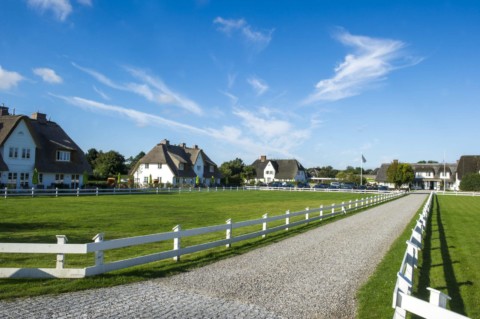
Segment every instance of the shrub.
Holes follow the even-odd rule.
[[[473,174],[468,174],[463,177],[460,184],[460,190],[465,191],[480,191],[480,174],[476,173],[471,173]]]

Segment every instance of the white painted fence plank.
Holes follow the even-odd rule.
[[[57,254],[61,253],[70,254],[83,254],[87,253],[87,244],[66,244],[58,245],[57,243],[53,244],[47,244],[13,243],[0,243],[0,253],[48,253]]]

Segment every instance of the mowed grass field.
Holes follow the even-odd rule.
[[[97,233],[105,233],[105,240],[145,235],[171,231],[174,226],[180,224],[183,229],[187,229],[224,224],[229,217],[235,222],[261,218],[266,212],[271,216],[284,214],[287,209],[292,212],[304,210],[306,207],[317,208],[321,205],[327,206],[361,198],[366,196],[348,193],[325,193],[234,191],[227,192],[193,193],[149,195],[126,195],[90,197],[28,198],[13,198],[1,199],[0,208],[0,242],[37,243],[56,243],[56,235],[66,235],[69,243],[89,243]],[[265,239],[260,238],[236,244],[230,249],[222,247],[191,255],[182,256],[181,262],[176,263],[171,260],[161,261],[93,277],[82,279],[0,279],[0,299],[71,291],[122,284],[164,276],[232,256],[318,226],[318,222],[270,235]],[[56,255],[8,254],[0,254],[0,267],[55,267]],[[105,261],[119,260],[172,249],[173,242],[161,242],[105,252]],[[66,267],[84,267],[94,265],[94,255],[66,255]],[[182,247],[225,238],[225,232],[210,234],[182,239]],[[241,231],[248,232],[261,230],[261,224]]]
[[[414,295],[428,302],[429,296],[428,286],[440,290],[452,298],[447,305],[448,309],[472,318],[480,318],[480,197],[467,197],[443,196],[439,195],[434,198],[434,204],[428,221],[428,225],[424,237],[423,248],[420,253],[419,266],[416,270],[414,284]],[[360,290],[357,295],[359,303],[358,312],[358,318],[389,318],[393,317],[392,300],[396,278],[406,247],[405,243],[410,237],[419,214],[417,214],[401,236],[396,241],[368,281]]]

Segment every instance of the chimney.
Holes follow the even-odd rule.
[[[165,139],[161,141],[160,144],[167,145],[168,147],[169,143],[169,140]]]
[[[266,155],[262,155],[261,154],[260,159],[261,162],[265,162],[267,160],[267,156]]]
[[[31,115],[31,119],[36,120],[40,123],[45,124],[47,121],[46,114],[37,112]]]
[[[5,116],[9,115],[9,108],[3,105],[1,106],[0,107],[0,116]]]
[[[183,148],[186,148],[186,143],[181,143],[179,146]]]
[[[195,144],[193,148],[196,149],[198,149],[198,145]]]

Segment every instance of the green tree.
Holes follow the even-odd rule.
[[[97,157],[94,162],[93,169],[95,177],[99,178],[104,179],[110,176],[114,176],[119,173],[124,174],[126,173],[126,169],[125,160],[124,156],[119,153],[112,150],[105,153],[100,151]]]
[[[34,168],[32,179],[32,184],[36,186],[39,182],[39,176],[37,168]]]
[[[413,169],[411,165],[406,163],[398,163],[398,161],[393,161],[391,165],[387,168],[387,181],[394,184],[396,189],[400,188],[403,185],[412,183],[414,179],[414,173]]]
[[[480,174],[476,173],[473,173],[463,176],[459,186],[461,191],[480,191]]]
[[[241,176],[242,180],[249,180],[255,177],[256,176],[256,172],[254,167],[250,165],[246,166],[244,166],[242,171]]]
[[[225,183],[228,184],[237,185],[241,185],[242,183],[242,177],[241,175],[245,166],[244,162],[239,158],[226,162],[222,163],[222,164],[219,169],[225,179]]]
[[[95,165],[95,160],[96,160],[99,154],[99,152],[94,148],[90,148],[85,155],[88,162],[93,169]]]

